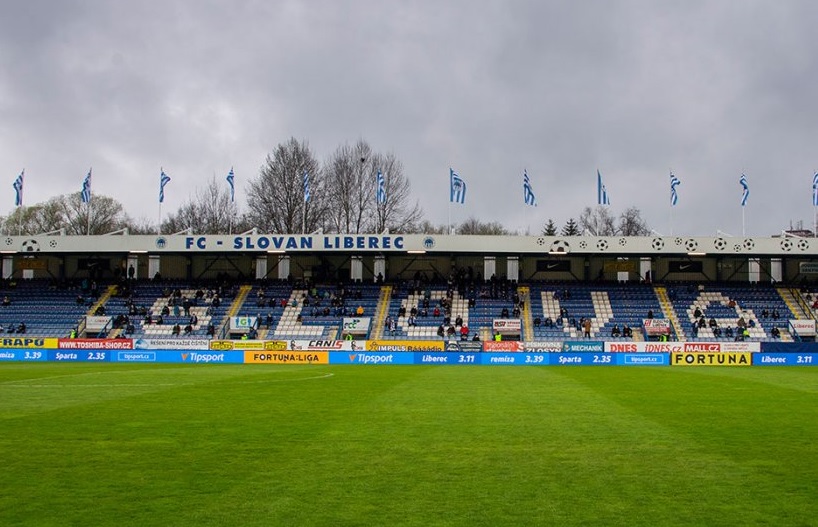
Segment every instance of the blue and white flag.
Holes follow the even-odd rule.
[[[14,182],[13,187],[15,191],[15,206],[22,206],[23,202],[24,173],[24,168]]]
[[[305,171],[303,177],[304,202],[309,204],[311,197],[309,178],[309,175],[307,171]]]
[[[678,193],[676,188],[681,182],[671,171],[670,176],[670,198],[671,206],[675,206],[678,201]]]
[[[741,205],[743,208],[746,204],[749,196],[749,188],[746,176],[742,173],[740,180],[740,184],[743,188],[743,192],[741,201]]]
[[[606,188],[602,181],[601,175],[598,169],[597,173],[598,177],[598,205],[610,205],[610,200],[608,196]]]
[[[818,206],[818,173],[815,173],[813,179],[813,206]]]
[[[466,182],[450,168],[450,202],[464,204],[466,196]]]
[[[529,177],[526,170],[524,170],[523,190],[524,196],[524,204],[532,206],[537,206],[536,198],[531,185]]]
[[[377,179],[376,202],[379,204],[385,204],[387,200],[387,195],[385,187],[385,179],[380,169],[377,173]]]
[[[165,185],[171,181],[170,177],[166,175],[162,169],[160,169],[160,182],[159,199],[159,203],[163,203],[164,199],[164,191]]]
[[[231,167],[231,169],[226,178],[227,181],[230,187],[230,201],[234,203],[234,174],[233,167]]]
[[[82,186],[81,195],[81,199],[82,203],[89,203],[91,199],[91,186],[92,170],[90,169],[84,180]]]

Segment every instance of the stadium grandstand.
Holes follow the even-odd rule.
[[[0,324],[6,334],[67,338],[294,339],[458,340],[567,341],[577,340],[648,341],[814,340],[818,266],[818,239],[789,237],[599,237],[378,235],[273,235],[250,232],[237,235],[131,235],[120,233],[104,236],[7,236],[3,243]]]

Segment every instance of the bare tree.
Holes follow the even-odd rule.
[[[504,235],[509,234],[508,230],[499,223],[497,222],[483,223],[473,217],[470,217],[457,228],[457,233],[461,235]]]
[[[423,213],[418,201],[416,199],[412,204],[411,185],[404,173],[402,164],[392,152],[387,154],[375,154],[373,158],[376,168],[383,176],[385,193],[383,202],[375,201],[375,213],[371,218],[370,232],[382,232],[386,230],[396,233],[405,233],[412,232],[417,224],[421,220]],[[376,193],[377,191],[377,175],[376,177]]]
[[[639,209],[635,207],[630,207],[621,214],[619,219],[618,234],[622,236],[650,236],[651,230],[646,221],[641,217],[641,213]]]
[[[345,144],[338,147],[325,164],[324,175],[329,202],[327,219],[334,231],[344,233],[377,232],[411,232],[422,216],[422,211],[417,201],[411,203],[411,186],[403,171],[403,165],[393,153],[383,154],[375,152],[367,142],[360,140],[352,146]],[[383,179],[383,195],[378,200],[378,173]]]
[[[579,220],[579,228],[582,233],[597,236],[614,236],[617,232],[615,221],[615,217],[611,214],[608,207],[602,206],[597,206],[594,210],[587,206],[581,214]]]
[[[14,234],[36,234],[64,229],[67,234],[75,235],[94,234],[104,234],[128,227],[129,219],[121,203],[110,197],[96,194],[89,203],[82,203],[79,193],[52,197],[48,201],[28,207],[19,207],[5,219],[3,228],[6,232]]]
[[[345,144],[338,147],[325,164],[324,175],[328,197],[328,220],[335,232],[344,233],[360,233],[365,231],[369,216],[375,212],[374,207],[376,183],[376,170],[371,148],[366,142],[360,140],[353,146]]]
[[[175,214],[171,214],[163,223],[162,232],[178,232],[190,227],[195,233],[218,234],[227,234],[228,232],[245,230],[240,221],[236,204],[230,201],[230,193],[227,186],[218,184],[215,175],[203,189],[197,189],[187,202],[180,207]]]
[[[432,224],[429,220],[423,220],[415,226],[411,231],[407,231],[408,233],[419,234],[446,234],[449,230],[446,225],[436,225]]]
[[[324,227],[323,218],[326,208],[326,196],[320,167],[306,141],[299,142],[294,137],[279,145],[268,155],[257,179],[251,180],[248,184],[248,208],[247,219],[249,223],[265,232],[276,233],[285,233],[310,232]],[[305,201],[304,174],[308,175],[310,198],[309,202]]]

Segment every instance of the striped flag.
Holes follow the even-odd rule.
[[[171,181],[171,177],[167,176],[163,169],[160,169],[160,182],[159,199],[159,203],[163,203],[164,199],[164,191],[165,185]]]
[[[379,204],[385,204],[387,200],[387,195],[385,187],[385,179],[380,169],[377,173],[377,179],[376,202]]]
[[[531,185],[529,177],[526,170],[524,170],[523,190],[524,196],[524,204],[531,206],[537,206],[536,198]]]
[[[605,185],[603,184],[600,172],[598,169],[597,173],[598,177],[598,205],[610,205],[610,200]]]
[[[746,204],[749,196],[749,189],[748,182],[746,176],[742,174],[739,182],[743,189],[742,197],[741,201],[741,205],[743,208]]]
[[[89,203],[91,199],[91,189],[92,169],[90,169],[84,180],[82,185],[81,194],[81,199],[82,203]]]
[[[682,182],[671,172],[670,175],[670,196],[671,206],[675,206],[678,201],[678,195],[676,187]]]
[[[813,179],[813,204],[814,206],[818,206],[818,173],[815,173]]]
[[[309,204],[311,197],[309,175],[307,171],[305,171],[303,177],[304,202]]]
[[[466,184],[464,180],[450,168],[450,202],[464,204],[466,196]]]
[[[231,169],[226,178],[227,181],[230,187],[230,199],[231,203],[234,202],[234,174],[233,167],[231,167]]]
[[[24,173],[24,168],[13,183],[13,187],[15,191],[15,206],[22,206],[23,202]]]

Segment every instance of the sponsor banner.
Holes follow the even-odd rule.
[[[753,342],[745,341],[743,342],[724,342],[720,343],[722,352],[760,352],[761,348],[761,342]]]
[[[47,352],[38,350],[0,350],[0,361],[48,361],[48,356]]]
[[[549,364],[549,353],[510,353],[495,352],[491,353],[485,353],[480,356],[481,364],[486,365],[538,365],[540,366]]]
[[[86,326],[86,331],[100,331],[108,327],[112,320],[112,316],[85,316]]]
[[[104,351],[88,351],[84,350],[80,351],[76,350],[60,350],[56,351],[48,351],[48,361],[67,362],[107,362],[112,360],[111,355],[112,352]]]
[[[555,353],[550,355],[550,365],[599,365],[608,366],[616,364],[615,360],[616,354],[600,352],[601,353],[564,353]]]
[[[718,352],[722,351],[721,344],[723,343],[717,342],[685,342],[683,348],[683,352]]]
[[[121,350],[134,349],[134,343],[132,339],[68,339],[60,338],[58,341],[58,349],[77,350]]]
[[[116,362],[157,362],[157,355],[161,351],[120,351],[115,354],[112,360]]]
[[[522,325],[520,319],[493,319],[493,329],[495,332],[506,333],[510,333],[519,334],[521,330]]]
[[[239,351],[233,351],[215,352],[207,351],[203,352],[195,351],[179,351],[178,353],[181,358],[181,362],[198,363],[244,363],[244,353]]]
[[[603,269],[605,273],[624,272],[638,272],[636,260],[631,260],[627,261],[605,261],[603,265]]]
[[[287,349],[294,350],[313,350],[336,351],[356,351],[364,347],[359,342],[352,340],[291,340]]]
[[[596,353],[600,353],[604,352],[604,343],[601,341],[567,341],[563,343],[562,352]]]
[[[528,352],[560,352],[563,348],[563,341],[530,341],[522,343],[524,350]]]
[[[752,353],[746,352],[688,352],[686,353],[675,353],[671,354],[671,364],[675,366],[750,366],[752,362]]]
[[[0,339],[0,349],[20,349],[27,348],[50,349],[57,349],[58,338],[30,337],[4,337]]]
[[[257,316],[234,316],[229,318],[229,324],[230,330],[244,331],[248,331],[252,328],[256,327],[257,320]]]
[[[366,352],[360,351],[358,352],[329,352],[329,364],[351,364],[372,365],[395,364],[414,364],[414,353],[390,352],[386,353]]]
[[[799,272],[802,274],[818,274],[818,262],[799,262]]]
[[[251,364],[329,364],[328,352],[324,351],[281,351],[275,352],[253,351],[244,351],[244,363]]]
[[[755,366],[814,366],[818,365],[818,353],[808,353],[804,354],[798,353],[757,353],[752,355],[752,364]]]
[[[439,364],[462,365],[473,365],[480,364],[480,353],[469,353],[465,352],[461,353],[449,352],[417,352],[413,354],[414,356],[414,364]]]
[[[604,349],[606,352],[621,353],[663,353],[680,352],[684,351],[684,343],[680,342],[643,342],[604,342]]]
[[[445,342],[445,351],[456,352],[464,351],[469,352],[479,352],[483,350],[483,343],[479,341],[463,341],[451,340]]]
[[[790,319],[789,321],[790,331],[800,336],[816,336],[816,327],[815,320],[811,319]]]
[[[483,350],[488,352],[501,351],[519,352],[524,351],[524,344],[519,341],[485,341],[483,344]]]
[[[288,341],[276,340],[214,340],[209,342],[209,349],[216,351],[245,350],[243,351],[282,351],[290,349]]]
[[[16,259],[15,262],[17,269],[22,270],[30,269],[37,270],[43,270],[47,269],[47,264],[46,260],[42,259],[30,258],[24,258],[22,259]]]
[[[668,319],[643,319],[643,326],[646,334],[649,336],[670,335],[670,323]]]
[[[445,344],[442,340],[434,341],[409,340],[381,341],[374,341],[370,340],[365,342],[366,351],[443,351]]]
[[[185,338],[173,338],[159,339],[156,338],[152,339],[136,339],[134,342],[134,349],[156,349],[189,350],[209,350],[211,341],[207,339]]]
[[[645,352],[647,353],[615,353],[615,360],[617,365],[630,366],[668,366],[670,354],[668,353]]]
[[[368,334],[371,321],[370,317],[345,317],[343,320],[343,332],[353,334]]]

